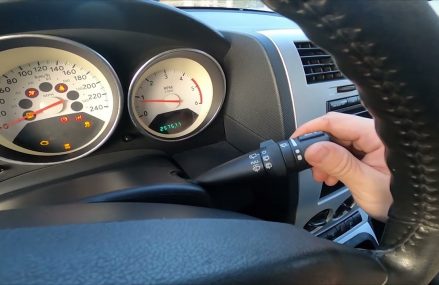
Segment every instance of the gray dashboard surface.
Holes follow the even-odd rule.
[[[187,9],[186,11],[192,16],[205,24],[213,27],[214,29],[221,30],[245,32],[255,32],[261,30],[293,29],[300,29],[299,26],[290,20],[272,12],[263,12],[249,11],[244,13],[240,11],[221,9],[216,10],[200,9]]]

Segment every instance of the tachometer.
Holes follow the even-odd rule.
[[[111,66],[101,57],[89,48],[72,41],[56,37],[36,35],[25,35],[0,38],[0,117],[0,155],[7,159],[26,163],[54,163],[74,159],[87,154],[102,144],[112,131],[120,114],[121,104],[121,90],[119,82]]]
[[[155,57],[142,66],[135,76],[131,84],[129,92],[129,111],[134,124],[143,132],[158,139],[165,140],[181,140],[195,135],[207,126],[214,118],[221,106],[225,95],[225,79],[221,67],[212,57],[201,51],[189,49],[179,49],[163,53]]]

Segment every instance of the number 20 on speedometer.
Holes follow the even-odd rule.
[[[225,94],[225,79],[220,65],[210,56],[201,51],[188,49],[181,49],[165,52],[155,57],[143,65],[136,74],[131,84],[129,94],[129,108],[131,117],[134,123],[142,132],[161,140],[180,140],[193,136],[205,128],[213,119],[221,107]]]

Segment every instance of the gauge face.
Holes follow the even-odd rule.
[[[73,42],[54,37],[36,36],[30,36],[23,39],[42,46],[23,46],[0,51],[0,60],[4,59],[5,65],[0,70],[0,143],[2,147],[0,152],[4,158],[27,163],[56,163],[80,157],[92,151],[104,141],[112,131],[120,113],[121,97],[118,81],[109,65],[99,56],[87,48]],[[2,42],[0,38],[0,47]]]
[[[130,108],[130,114],[134,123],[145,133],[159,139],[166,140],[178,140],[190,137],[205,128],[217,113],[224,99],[225,85],[224,75],[218,63],[211,57],[200,51],[183,49],[167,52],[159,55],[148,62],[138,71],[131,85],[129,94]]]
[[[113,100],[110,93],[102,83],[91,71],[76,64],[51,60],[34,62],[19,66],[2,75],[0,79],[0,134],[4,140],[4,144],[13,149],[31,154],[44,155],[56,155],[74,151],[82,148],[97,137],[109,120],[112,113],[107,111],[113,108]]]

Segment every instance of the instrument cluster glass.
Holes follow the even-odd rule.
[[[85,46],[69,40],[48,36],[25,35],[1,38],[0,43],[0,108],[0,153],[4,158],[24,163],[54,163],[74,159],[90,153],[106,140],[114,128],[119,117],[122,100],[121,88],[117,77],[109,64],[95,52]],[[2,45],[10,48],[1,49]]]

